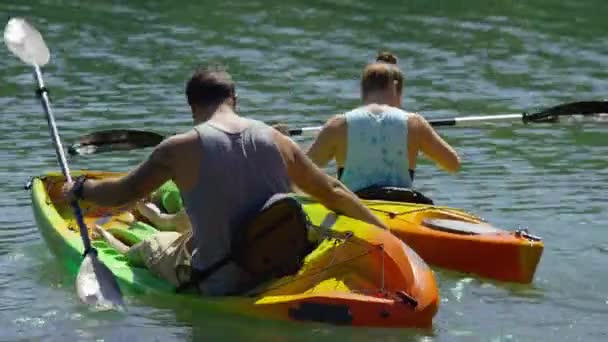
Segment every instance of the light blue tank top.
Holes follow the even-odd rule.
[[[347,143],[347,155],[341,180],[351,191],[357,191],[370,186],[394,186],[412,188],[412,179],[409,172],[409,168],[407,138],[408,130],[407,122],[410,114],[398,108],[387,106],[385,111],[378,113],[371,113],[367,107],[360,107],[345,114],[347,125],[348,138]]]

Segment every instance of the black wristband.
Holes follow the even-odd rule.
[[[84,188],[84,184],[87,180],[88,179],[84,176],[80,176],[75,180],[74,184],[73,189],[72,191],[76,198],[80,199],[84,199],[83,194]]]
[[[36,94],[38,97],[42,97],[42,94],[46,92],[48,97],[49,93],[50,94],[47,88],[45,87],[41,87],[43,88],[37,88],[36,90]]]

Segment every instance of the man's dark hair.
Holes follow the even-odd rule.
[[[235,95],[235,85],[229,73],[218,67],[204,67],[198,69],[193,75],[187,83],[186,88],[186,96],[189,105],[211,105],[218,104]]]

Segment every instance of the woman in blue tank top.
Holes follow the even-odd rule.
[[[453,148],[441,138],[424,118],[418,114],[405,112],[402,108],[403,72],[396,66],[397,58],[389,53],[381,53],[375,62],[366,66],[363,72],[361,82],[361,94],[364,105],[343,114],[339,114],[328,120],[307,153],[314,163],[322,167],[326,166],[331,160],[335,160],[338,168],[338,175],[342,182],[354,192],[372,186],[393,186],[411,188],[413,180],[417,154],[422,152],[444,169],[450,172],[456,172],[460,165],[459,157]]]

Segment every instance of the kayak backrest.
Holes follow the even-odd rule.
[[[278,194],[270,198],[259,213],[236,235],[232,243],[232,256],[235,262],[260,282],[297,273],[301,267],[305,257],[312,251],[313,246],[308,239],[308,219],[301,205],[293,196]]]
[[[418,191],[408,188],[385,186],[372,186],[367,188],[356,191],[357,196],[362,199],[373,200],[381,200],[399,202],[434,205],[433,201]]]
[[[236,232],[232,238],[230,253],[220,259],[203,270],[192,270],[191,279],[177,289],[181,291],[191,285],[202,282],[232,261],[250,276],[249,287],[254,287],[269,280],[295,274],[303,267],[305,257],[316,247],[308,239],[308,232],[309,220],[301,205],[296,198],[287,194],[275,194],[270,198],[253,218],[249,218],[243,224],[243,228]]]

